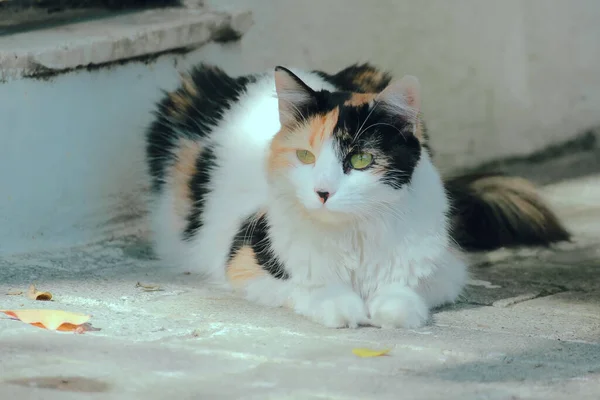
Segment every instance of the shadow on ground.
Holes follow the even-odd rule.
[[[500,359],[475,361],[453,366],[449,368],[443,367],[429,371],[433,375],[444,380],[459,382],[520,382],[524,381],[535,382],[565,381],[594,374],[600,374],[600,345],[595,344],[555,341],[544,346],[517,353],[509,353]]]

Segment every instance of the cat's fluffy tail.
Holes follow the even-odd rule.
[[[564,227],[557,216],[541,197],[533,184],[522,178],[494,173],[484,173],[480,174],[468,174],[445,179],[445,185],[451,200],[452,208],[452,230],[455,241],[466,250],[491,250],[503,247],[526,246],[547,246],[553,243],[570,239],[570,234]]]

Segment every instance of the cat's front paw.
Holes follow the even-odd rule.
[[[414,290],[402,285],[390,285],[383,289],[378,291],[371,299],[368,304],[368,308],[371,320],[373,324],[382,328],[417,328],[423,326],[426,322],[429,315],[428,308],[424,301]]]
[[[343,327],[356,328],[360,324],[370,324],[367,312],[367,308],[362,298],[348,287],[344,286],[332,285],[326,287],[314,290],[310,295],[310,299],[302,309],[296,309],[298,312],[327,327],[336,328],[345,328]]]

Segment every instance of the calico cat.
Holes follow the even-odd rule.
[[[333,75],[320,71],[291,70],[283,67],[261,74],[232,77],[215,66],[199,65],[183,78],[181,87],[165,96],[157,108],[156,119],[147,132],[147,157],[153,193],[152,217],[156,251],[163,260],[201,274],[210,281],[224,284],[249,300],[271,306],[284,306],[327,327],[356,327],[360,325],[413,328],[425,324],[431,308],[456,300],[469,277],[460,248],[495,248],[506,245],[545,244],[568,239],[568,233],[526,180],[498,175],[456,177],[444,183],[431,159],[427,133],[420,114],[421,93],[418,80],[410,75],[393,82],[390,75],[366,64],[353,65]]]

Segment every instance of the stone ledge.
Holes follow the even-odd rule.
[[[239,39],[253,24],[252,12],[218,12],[200,7],[196,8],[172,8],[152,10],[83,22],[73,23],[45,29],[26,32],[0,37],[0,78],[3,80],[44,75],[50,75],[86,66],[99,65],[179,50],[191,50],[211,41],[226,41]]]

